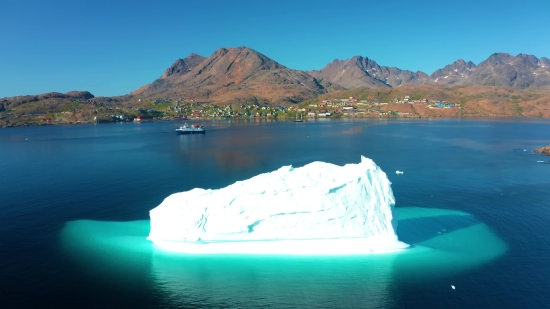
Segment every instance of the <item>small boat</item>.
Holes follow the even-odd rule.
[[[191,125],[191,126],[186,123],[183,125],[179,127],[181,128],[175,129],[176,134],[180,135],[183,134],[204,134],[205,132],[205,127],[197,124]]]
[[[298,114],[296,114],[296,117],[295,122],[303,122],[302,118],[302,114],[300,112],[299,116],[300,116],[298,119]]]

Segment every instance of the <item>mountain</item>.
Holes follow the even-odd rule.
[[[186,74],[196,67],[206,59],[205,57],[192,53],[186,58],[177,60],[168,68],[167,68],[161,77],[150,84],[144,85],[130,94],[140,94],[147,91],[155,88],[162,87],[164,80],[170,77],[172,79],[178,76],[182,76]]]
[[[400,86],[404,84],[411,84],[416,85],[426,83],[429,79],[428,75],[422,72],[414,72],[393,67],[381,66],[371,59],[359,56],[355,56],[347,60],[335,60],[319,71],[308,71],[309,74],[319,79],[328,81],[328,82],[339,85],[348,89],[363,87],[371,88],[376,87],[393,87]]]
[[[179,59],[174,62],[164,73],[160,79],[163,79],[175,74],[178,75],[183,75],[189,72],[201,63],[208,58],[192,53],[185,59]]]
[[[486,60],[482,62],[467,76],[456,82],[457,85],[461,85],[468,86],[472,85],[493,86],[508,86],[521,89],[532,87],[542,87],[550,85],[550,59],[544,57],[540,59],[532,55],[520,54],[515,56],[505,53],[495,53]]]
[[[381,66],[371,59],[365,57],[357,56],[347,60],[335,60],[319,71],[308,71],[307,73],[321,80],[350,89],[358,88],[395,87],[403,85],[437,84],[444,86],[508,86],[522,89],[532,87],[542,87],[550,85],[550,59],[544,57],[539,59],[535,56],[522,54],[512,56],[506,53],[495,53],[486,60],[476,66],[473,62],[460,59],[449,65],[437,70],[429,76],[421,71],[414,72],[393,67]]]
[[[211,56],[192,68],[187,61],[178,61],[165,71],[161,78],[131,93],[129,97],[149,98],[176,97],[180,98],[216,102],[227,102],[250,101],[268,103],[295,103],[313,98],[327,91],[328,83],[321,83],[316,79],[302,71],[289,69],[260,53],[245,47],[236,48],[220,48]],[[197,63],[200,58],[195,58]],[[185,70],[191,68],[190,72]]]
[[[461,81],[469,77],[476,69],[476,65],[470,61],[466,62],[460,58],[452,64],[448,65],[441,69],[436,70],[435,72],[430,75],[430,82],[435,83],[439,85],[449,86]]]

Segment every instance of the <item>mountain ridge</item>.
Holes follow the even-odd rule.
[[[249,101],[276,104],[298,103],[331,91],[344,89],[398,87],[405,85],[438,85],[446,87],[463,86],[506,86],[520,89],[550,87],[550,59],[521,53],[515,56],[502,52],[494,53],[477,65],[471,61],[459,59],[429,75],[421,71],[415,72],[394,67],[380,65],[369,57],[355,56],[346,60],[335,59],[319,70],[303,71],[291,69],[252,49],[241,46],[234,48],[219,48],[209,58],[192,53],[185,58],[178,59],[163,72],[161,76],[152,82],[124,95],[112,97],[116,101],[127,101],[169,98],[218,103]]]
[[[470,61],[458,60],[449,65],[435,71],[430,75],[420,71],[414,72],[393,67],[379,65],[373,60],[359,55],[346,60],[335,59],[320,70],[307,71],[310,75],[350,89],[362,87],[372,88],[381,86],[396,87],[403,85],[437,84],[444,86],[508,86],[522,89],[532,87],[542,87],[550,85],[550,60],[544,57],[538,58],[532,55],[520,54],[513,56],[507,53],[495,53],[477,65]]]

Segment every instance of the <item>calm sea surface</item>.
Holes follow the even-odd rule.
[[[0,130],[0,308],[35,308],[49,306],[60,308],[263,308],[549,308],[550,297],[550,164],[538,163],[550,158],[532,154],[533,149],[550,144],[550,121],[517,119],[495,120],[384,120],[363,121],[255,122],[201,122],[208,129],[205,135],[176,136],[173,131],[181,123],[169,122],[13,128]],[[406,265],[388,274],[371,270],[368,265],[383,265],[384,259],[371,264],[360,258],[306,258],[273,257],[262,259],[232,256],[213,258],[166,257],[128,258],[120,268],[115,266],[120,255],[104,248],[88,255],[65,248],[61,236],[68,223],[91,219],[98,232],[115,234],[107,223],[149,220],[148,212],[170,194],[196,188],[219,188],[286,165],[301,166],[316,160],[340,165],[359,162],[361,155],[373,159],[386,173],[392,183],[397,209],[408,207],[464,211],[483,223],[507,245],[507,250],[497,258],[445,276],[408,276]],[[91,233],[83,232],[78,236],[82,243],[90,241]],[[371,280],[383,281],[383,286],[368,285]],[[187,267],[184,275],[177,275],[182,263]],[[97,262],[112,257],[113,263],[108,265]],[[398,230],[399,238],[412,239]],[[405,171],[403,175],[396,175],[395,170]],[[472,234],[472,244],[479,240]],[[121,273],[122,268],[133,271]]]

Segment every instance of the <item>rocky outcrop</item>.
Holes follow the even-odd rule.
[[[86,100],[91,99],[95,97],[94,95],[87,91],[73,91],[65,93],[65,97],[70,98],[77,99],[81,99]]]
[[[549,156],[550,156],[550,146],[547,146],[534,150],[534,152],[543,154]]]

